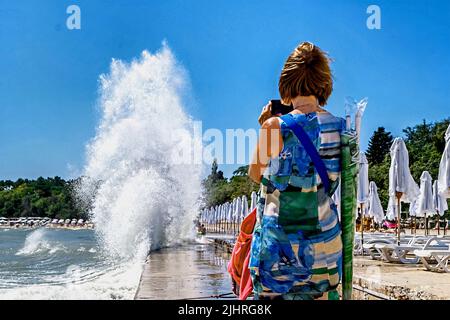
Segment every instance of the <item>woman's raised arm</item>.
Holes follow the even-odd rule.
[[[283,141],[281,136],[279,120],[277,117],[272,117],[264,122],[260,130],[259,135],[258,143],[254,152],[252,160],[250,164],[248,173],[250,178],[257,183],[260,183],[263,174],[269,163],[269,160],[274,157],[277,157],[282,149],[283,145]]]

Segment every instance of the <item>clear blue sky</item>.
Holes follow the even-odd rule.
[[[363,148],[372,131],[382,125],[399,136],[402,128],[423,121],[436,121],[449,116],[450,62],[450,1],[359,1],[355,0],[289,1],[235,1],[193,0],[189,1],[89,0],[10,1],[2,0],[0,7],[0,179],[59,175],[67,178],[70,174],[70,167],[81,168],[84,162],[84,145],[94,135],[98,114],[95,107],[99,74],[107,72],[112,58],[131,60],[145,49],[156,51],[165,38],[177,57],[189,72],[195,102],[189,105],[189,112],[197,119],[203,120],[203,128],[256,128],[259,111],[266,101],[277,96],[277,79],[285,58],[299,42],[309,40],[328,51],[334,60],[335,90],[327,108],[337,114],[343,114],[344,96],[369,97],[362,135]],[[371,3],[381,6],[382,30],[369,30],[366,26],[366,9]],[[75,3],[81,7],[81,30],[69,31],[66,27],[66,7]],[[225,168],[226,175],[230,174],[232,168]]]

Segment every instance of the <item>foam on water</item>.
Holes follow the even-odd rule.
[[[139,264],[131,263],[127,263],[119,266],[115,266],[114,269],[101,271],[99,270],[86,270],[73,265],[69,266],[66,272],[60,276],[49,279],[49,284],[41,284],[22,286],[11,289],[0,289],[0,297],[3,299],[11,299],[15,300],[32,299],[54,300],[69,299],[74,300],[83,299],[98,299],[102,300],[109,299],[133,299],[140,278],[135,275],[140,273],[141,268]]]
[[[46,231],[43,227],[35,230],[28,235],[25,240],[24,246],[15,255],[31,255],[40,253],[44,252],[48,252],[48,254],[52,254],[56,252],[64,249],[64,247],[56,244],[52,245],[46,238]]]

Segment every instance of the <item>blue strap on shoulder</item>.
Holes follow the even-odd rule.
[[[310,157],[320,177],[325,189],[327,193],[331,190],[331,187],[326,167],[318,152],[316,148],[307,134],[302,127],[296,122],[291,114],[287,114],[280,117],[293,132],[297,137],[302,144],[306,151]]]

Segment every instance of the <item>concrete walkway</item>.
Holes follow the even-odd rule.
[[[450,274],[446,273],[438,273],[426,271],[422,264],[414,265],[396,264],[383,262],[366,257],[354,257],[354,285],[365,288],[385,296],[387,298],[398,300],[446,300],[450,299]],[[372,299],[370,296],[354,290],[354,299]]]
[[[149,255],[143,271],[138,289],[135,298],[139,300],[148,299],[174,300],[181,299],[217,299],[215,296],[231,293],[231,280],[226,270],[226,266],[229,259],[229,254],[225,251],[210,244],[192,244],[180,247],[165,249],[153,252]],[[235,299],[234,295],[230,294],[220,298]]]
[[[207,235],[201,244],[192,244],[181,247],[164,249],[150,254],[144,268],[135,299],[217,299],[217,296],[231,292],[230,277],[226,271],[226,267],[229,260],[234,238],[230,235],[218,237],[214,235]],[[436,273],[424,270],[422,264],[410,265],[386,263],[366,257],[356,256],[354,260],[354,299],[393,299],[397,300],[438,299],[450,299],[450,274]],[[220,298],[236,299],[234,295],[230,294]],[[368,294],[362,291],[373,293]]]

